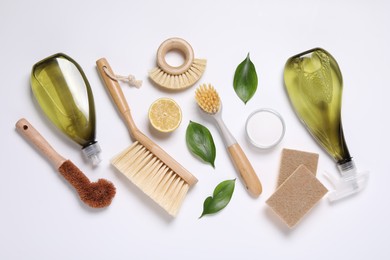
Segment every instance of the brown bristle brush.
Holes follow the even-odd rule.
[[[25,119],[19,119],[16,124],[16,129],[48,159],[63,177],[74,187],[82,201],[89,206],[95,208],[101,208],[109,206],[116,193],[116,188],[112,183],[104,179],[100,179],[96,182],[92,182],[69,160],[67,160],[55,151],[51,146],[29,122]]]
[[[181,38],[170,38],[163,42],[158,49],[157,54],[157,67],[151,70],[149,74],[150,79],[157,85],[164,88],[176,90],[188,88],[196,83],[204,73],[207,61],[204,59],[200,59],[194,58],[194,53],[190,44]],[[170,66],[165,59],[166,54],[173,49],[182,53],[185,60],[183,64],[177,67]]]
[[[111,160],[112,164],[133,183],[171,215],[176,215],[190,187],[197,182],[196,178],[161,148],[139,130],[134,123],[131,112],[120,86],[117,81],[109,77],[109,74],[114,74],[106,59],[103,58],[96,61],[98,70],[110,94],[129,130],[132,139],[136,141],[128,148]]]

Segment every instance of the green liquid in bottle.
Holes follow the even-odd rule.
[[[284,75],[285,85],[291,102],[297,114],[308,130],[316,140],[333,158],[337,162],[337,166],[341,178],[335,178],[329,174],[325,174],[335,188],[328,196],[330,201],[335,201],[359,192],[368,184],[369,172],[358,172],[356,167],[349,153],[344,137],[341,119],[341,107],[343,82],[340,70],[336,61],[329,53],[322,49],[316,48],[291,57],[287,62],[285,66]]]
[[[285,85],[291,102],[296,112],[314,138],[334,159],[339,165],[352,160],[351,159],[344,137],[341,119],[341,110],[342,92],[343,84],[341,72],[336,61],[329,53],[322,49],[317,48],[294,56],[289,59],[285,65],[284,76]]]
[[[100,148],[95,140],[95,112],[93,96],[89,83],[84,73],[79,65],[71,58],[63,54],[55,54],[35,64],[32,69],[31,78],[32,89],[35,97],[44,112],[48,117],[61,131],[78,144],[81,145],[86,156],[91,160],[94,165],[101,161],[98,156]]]

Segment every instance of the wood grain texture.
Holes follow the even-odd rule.
[[[196,177],[194,176],[160,147],[156,144],[139,130],[136,126],[132,118],[131,112],[128,104],[121,88],[121,87],[117,81],[113,80],[104,72],[104,68],[106,68],[111,72],[109,73],[115,74],[112,70],[108,62],[105,58],[100,58],[96,63],[100,74],[106,86],[123,119],[128,127],[131,137],[136,140],[144,146],[177,174],[187,182],[190,186],[195,184],[197,181]]]
[[[257,197],[262,193],[262,186],[258,177],[247,157],[238,143],[228,146],[229,155],[230,154],[233,162],[236,168],[239,172],[242,179],[248,191],[252,196]]]
[[[59,169],[62,164],[67,160],[54,150],[54,149],[40,133],[25,119],[23,118],[16,122],[16,128],[18,132],[22,135],[39,151],[51,162],[56,169]]]
[[[157,63],[160,68],[169,74],[174,75],[179,75],[184,73],[188,71],[192,65],[194,61],[194,53],[192,48],[190,44],[186,41],[180,38],[169,38],[162,43],[158,49],[157,54]],[[178,51],[182,53],[184,57],[184,63],[178,67],[174,67],[168,64],[165,58],[167,53],[174,50]]]

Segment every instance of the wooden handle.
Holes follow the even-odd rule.
[[[159,48],[157,52],[157,63],[160,68],[169,74],[174,75],[180,75],[188,71],[192,65],[194,61],[194,53],[192,48],[190,44],[184,40],[180,38],[169,38],[162,43]],[[176,50],[181,52],[184,56],[184,62],[181,66],[175,67],[171,66],[166,62],[165,57],[168,52],[174,50]]]
[[[132,118],[130,110],[119,84],[116,80],[112,79],[105,73],[104,69],[109,69],[110,74],[114,74],[105,58],[100,58],[96,63],[100,74],[104,81],[105,85],[113,99],[127,125],[132,138],[138,141],[170,168],[177,174],[183,178],[190,186],[195,184],[198,180],[181,165],[176,161],[167,153],[139,130],[136,126]]]
[[[251,164],[242,149],[238,143],[228,146],[228,150],[230,154],[234,164],[236,168],[239,172],[244,183],[248,191],[252,196],[257,197],[262,193],[262,186],[259,179],[254,170]]]
[[[16,128],[20,134],[24,136],[30,143],[34,145],[36,149],[40,151],[57,169],[66,161],[66,159],[56,152],[51,146],[42,136],[26,119],[22,118],[16,122]]]
[[[105,84],[104,84],[109,92],[121,115],[128,127],[131,135],[134,137],[136,131],[138,130],[132,118],[130,109],[126,99],[120,86],[117,80],[111,78],[105,71],[106,69],[111,75],[115,75],[106,59],[102,58],[96,62],[98,70]]]

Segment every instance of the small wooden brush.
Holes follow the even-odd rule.
[[[195,98],[200,108],[205,112],[213,117],[217,123],[219,127],[226,146],[233,162],[237,170],[239,171],[241,178],[245,185],[247,190],[252,196],[257,197],[262,193],[262,187],[260,181],[253,168],[242,149],[228,129],[224,123],[222,119],[221,113],[222,109],[222,104],[219,96],[217,92],[211,84],[207,85],[203,84],[196,90],[195,94]]]
[[[109,206],[116,193],[115,186],[110,182],[104,179],[100,179],[96,182],[92,182],[69,160],[67,160],[55,151],[51,146],[39,133],[26,119],[19,119],[16,124],[16,129],[48,159],[59,172],[76,190],[81,200],[90,207],[97,208],[101,208]]]
[[[204,59],[200,59],[194,58],[194,53],[190,44],[181,38],[170,38],[163,42],[160,46],[157,52],[157,66],[149,72],[150,79],[158,86],[170,89],[176,90],[188,88],[197,82],[205,71],[207,61]],[[177,67],[173,67],[168,64],[165,59],[166,54],[173,50],[177,50],[184,54],[185,60],[183,64]]]
[[[172,216],[176,215],[190,187],[196,183],[197,179],[189,172],[162,149],[140,131],[136,126],[132,118],[130,110],[120,86],[118,82],[107,75],[106,71],[113,74],[112,70],[106,59],[102,58],[97,61],[98,70],[111,96],[128,128],[131,138],[137,141],[127,149],[111,160],[112,164],[132,182],[164,209]]]

